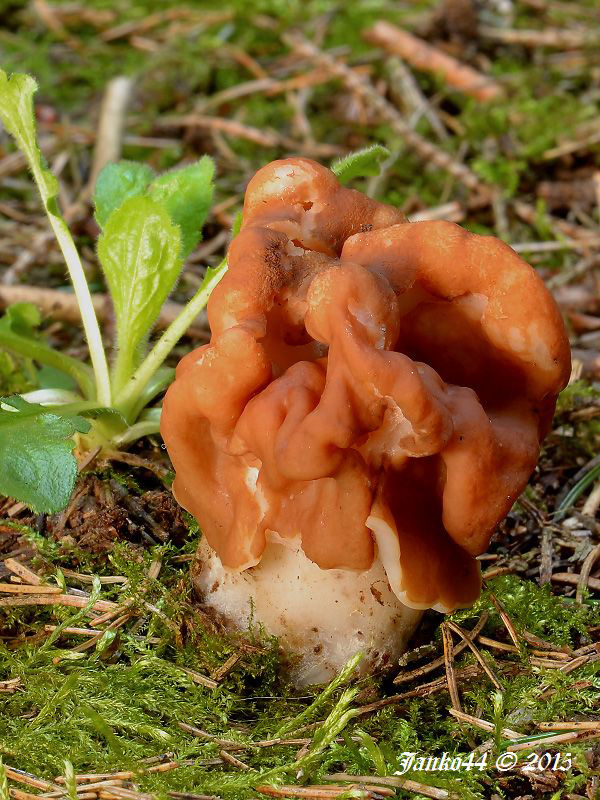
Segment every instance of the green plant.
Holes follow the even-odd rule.
[[[72,451],[76,443],[81,451],[122,446],[159,429],[160,407],[148,407],[172,380],[173,370],[162,366],[169,353],[207,301],[211,291],[226,271],[226,261],[208,271],[199,290],[150,350],[148,342],[150,332],[183,267],[184,261],[200,239],[202,226],[212,203],[214,163],[206,156],[198,162],[157,176],[149,166],[128,162],[108,165],[98,178],[94,199],[97,220],[102,230],[98,242],[98,256],[113,303],[116,320],[116,346],[111,366],[94,310],[91,294],[77,249],[57,202],[58,182],[45,165],[37,143],[33,99],[37,86],[30,76],[18,73],[10,77],[0,70],[0,119],[25,157],[39,191],[45,211],[63,255],[80,311],[91,362],[90,366],[44,344],[36,330],[41,320],[36,308],[23,303],[9,308],[0,321],[0,346],[10,354],[23,356],[53,371],[54,384],[40,390],[0,400],[0,429],[2,433],[0,492],[18,498],[39,512],[57,512],[67,503],[76,477],[76,465]]]

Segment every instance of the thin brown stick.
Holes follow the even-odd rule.
[[[80,774],[75,776],[75,782],[85,784],[86,789],[91,785],[100,785],[100,782],[113,781],[121,781],[128,780],[140,777],[140,775],[170,771],[180,766],[180,762],[174,761],[168,761],[151,766],[141,768],[138,770],[131,770],[109,773],[96,773]],[[63,775],[56,778],[56,783],[64,783],[65,779]]]
[[[216,681],[202,674],[190,669],[183,667],[179,666],[178,668],[191,678],[192,681],[208,688],[213,689],[218,685]]]
[[[563,583],[575,586],[579,585],[580,575],[573,573],[554,573],[552,576],[552,581],[558,583]],[[588,578],[587,583],[588,588],[596,591],[600,591],[600,579]]]
[[[461,711],[462,709],[456,681],[454,666],[454,657],[452,636],[448,625],[444,622],[441,627],[444,651],[446,674],[449,692],[452,704],[456,710]]]
[[[221,749],[219,752],[219,756],[226,762],[235,767],[239,769],[246,770],[251,770],[252,768],[247,764],[234,756],[230,753],[225,750]]]
[[[576,594],[576,602],[582,605],[584,590],[589,586],[590,576],[593,567],[600,556],[600,543],[591,551],[585,559],[578,580]]]
[[[520,649],[520,640],[518,634],[514,625],[508,614],[496,596],[492,593],[490,593],[490,599],[498,612],[504,624],[511,639],[516,647]]]
[[[16,597],[0,598],[0,607],[19,606],[52,605],[61,605],[78,608],[85,608],[88,603],[88,598],[76,595],[56,594],[39,594],[26,596]],[[118,605],[109,601],[99,600],[89,609],[92,611],[106,611],[116,608]]]
[[[574,731],[581,730],[600,731],[600,721],[577,721],[567,722],[560,721],[556,722],[542,722],[536,723],[538,728],[547,731],[561,730]]]
[[[323,776],[323,780],[330,781],[346,781],[363,784],[372,785],[380,785],[393,787],[418,794],[421,794],[434,800],[459,800],[459,796],[446,790],[401,777],[362,776],[355,776],[344,773],[335,773],[329,775]]]
[[[42,579],[37,574],[14,558],[8,558],[4,561],[4,565],[12,572],[17,575],[26,583],[34,585],[39,585],[42,583]]]
[[[242,657],[242,653],[238,652],[233,654],[220,666],[211,673],[211,677],[214,681],[219,682],[225,677]]]
[[[508,44],[513,44],[531,48],[546,47],[560,49],[576,49],[600,42],[600,38],[596,29],[556,29],[546,28],[542,30],[532,29],[512,29],[487,26],[483,25],[478,28],[479,35],[488,40]]]
[[[580,731],[561,734],[543,739],[538,742],[534,742],[530,741],[521,743],[512,744],[507,747],[507,751],[516,752],[523,750],[529,750],[536,746],[541,746],[546,747],[550,745],[567,742],[571,742],[575,743],[600,738],[600,731],[588,732],[590,731]]]
[[[499,691],[503,691],[504,687],[491,668],[487,663],[479,650],[474,643],[470,635],[459,626],[452,621],[448,620],[446,624],[465,641],[484,671],[488,676],[490,680]]]
[[[415,68],[441,76],[446,84],[482,102],[487,102],[501,97],[504,93],[503,87],[492,78],[479,72],[414,35],[384,20],[380,20],[363,35],[366,40],[402,58]]]
[[[487,732],[493,732],[497,729],[494,724],[482,719],[451,708],[447,712],[457,719]],[[501,732],[504,737],[510,739],[519,739],[523,738],[524,734],[509,729],[503,728]]]
[[[17,594],[62,594],[62,589],[57,586],[41,585],[19,584],[16,583],[12,584],[0,583],[0,593]]]
[[[123,785],[123,779],[104,779],[87,784],[83,784],[77,788],[77,795],[79,799],[82,793],[87,792],[91,792],[97,789]],[[48,798],[61,797],[65,797],[65,788],[60,789],[52,792],[45,793],[43,796]],[[64,776],[62,782],[64,784]]]
[[[324,786],[320,785],[304,786],[267,786],[263,785],[256,788],[258,792],[274,797],[310,798],[316,800],[328,800],[331,798],[335,798],[350,791],[362,791],[363,795],[369,795],[373,793],[386,797],[390,797],[395,796],[396,792],[384,786],[375,786],[368,788],[357,783],[357,784],[338,786]]]
[[[268,131],[249,126],[235,120],[193,113],[180,116],[166,116],[157,122],[158,127],[168,128],[175,127],[181,127],[204,128],[215,131],[220,131],[235,138],[245,139],[261,146],[270,148],[279,147],[313,156],[326,158],[338,156],[346,151],[342,148],[333,145],[316,143],[297,142],[274,131]]]
[[[16,782],[47,791],[59,789],[60,787],[53,783],[37,777],[32,774],[16,768],[11,767],[5,764],[4,766],[7,778]]]

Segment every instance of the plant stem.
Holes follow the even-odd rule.
[[[49,219],[59,245],[63,254],[81,313],[83,326],[90,353],[90,357],[96,380],[97,399],[101,405],[109,406],[111,402],[111,391],[108,366],[99,326],[94,309],[91,295],[80,258],[66,223],[62,218],[50,212]]]
[[[138,396],[136,404],[131,413],[132,420],[137,420],[139,416],[148,405],[159,393],[163,391],[171,384],[175,377],[175,369],[162,366],[159,368],[145,386],[143,392]]]
[[[137,423],[127,429],[124,433],[113,438],[113,443],[118,447],[131,443],[145,436],[159,433],[160,429],[160,420],[149,419]]]
[[[19,355],[29,358],[57,369],[73,378],[86,398],[92,399],[96,392],[92,373],[88,366],[65,354],[61,353],[42,343],[7,331],[0,331],[0,344],[8,350]]]
[[[44,209],[64,257],[79,307],[96,381],[96,391],[99,402],[103,405],[109,406],[111,402],[111,391],[108,366],[100,331],[87,281],[80,258],[68,227],[59,210],[56,199],[49,192],[41,163],[27,147],[24,151],[44,205]]]
[[[114,406],[128,419],[138,399],[145,390],[146,386],[193,320],[205,306],[212,291],[224,275],[227,269],[227,262],[225,258],[215,269],[208,272],[202,284],[195,295],[163,334],[123,389],[118,393],[114,401]]]

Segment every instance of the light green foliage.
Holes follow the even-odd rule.
[[[127,161],[121,161],[117,163],[110,163],[103,168],[97,178],[94,194],[95,217],[99,225],[103,228],[112,212],[116,210],[128,199],[142,194],[155,175],[154,170],[148,165],[142,163]]]
[[[338,159],[331,165],[331,169],[342,184],[346,184],[357,178],[359,178],[379,175],[381,170],[381,163],[386,159],[390,157],[390,151],[384,146],[377,144],[373,144],[363,149]]]
[[[182,241],[181,256],[185,259],[200,241],[202,228],[212,204],[213,190],[214,163],[211,158],[205,156],[194,164],[162,174],[151,183],[148,189],[148,196],[164,207],[168,212],[173,222],[180,228]]]
[[[2,757],[0,755],[0,800],[10,800],[9,786],[5,767],[3,763]]]
[[[73,765],[71,761],[66,758],[64,763],[65,767],[65,787],[68,799],[71,800],[77,800],[77,782],[75,777],[75,773]]]
[[[9,78],[5,72],[0,69],[0,119],[6,129],[14,138],[20,150],[24,153],[35,176],[46,207],[50,211],[49,205],[55,197],[58,191],[58,184],[55,177],[44,166],[42,155],[37,144],[33,106],[33,97],[37,89],[37,84],[31,76],[23,74],[14,74]]]
[[[138,196],[130,198],[111,214],[98,241],[98,253],[114,305],[117,324],[118,350],[114,382],[117,391],[130,376],[136,361],[137,351],[156,319],[182,268],[180,229],[172,222],[168,213],[162,205],[148,197]]]
[[[74,443],[72,438],[75,432],[87,432],[91,425],[79,416],[63,416],[49,411],[42,406],[28,403],[17,395],[0,400],[0,494],[19,498],[38,512],[54,513],[62,509],[67,503],[73,488],[77,472],[75,460],[72,453]]]
[[[9,331],[18,335],[32,337],[36,335],[37,329],[41,323],[41,315],[38,308],[34,305],[30,303],[17,303],[7,307],[4,314],[0,319],[0,330]]]

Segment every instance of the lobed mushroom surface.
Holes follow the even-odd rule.
[[[161,431],[176,471],[174,491],[179,502],[194,516],[225,569],[240,572],[259,564],[269,540],[299,542],[306,557],[323,570],[369,571],[378,556],[394,594],[405,606],[449,611],[472,603],[481,591],[477,556],[486,550],[492,533],[526,485],[551,422],[557,396],[570,377],[570,352],[564,326],[554,301],[536,272],[503,242],[443,221],[409,223],[398,210],[340,185],[331,171],[306,158],[273,161],[252,178],[246,192],[242,229],[230,246],[228,271],[208,301],[211,342],[191,352],[180,363],[164,401]]]

